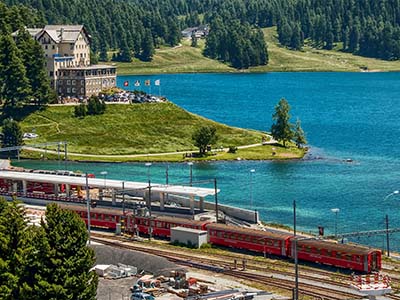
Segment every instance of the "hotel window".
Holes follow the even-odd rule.
[[[72,80],[72,85],[76,85],[76,80]]]
[[[71,93],[71,88],[68,87],[67,89],[67,93]]]
[[[80,90],[83,95],[84,92],[84,88],[81,88]]]
[[[71,80],[67,80],[67,85],[71,85]]]
[[[72,93],[76,93],[76,88],[72,88]]]
[[[84,80],[82,80],[80,81],[81,85],[84,85]]]
[[[52,49],[55,49],[55,45],[52,45]]]
[[[62,93],[62,88],[61,87],[58,89],[59,93]]]

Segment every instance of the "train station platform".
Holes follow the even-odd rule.
[[[194,213],[195,206],[204,212],[204,197],[215,195],[219,190],[208,188],[178,185],[170,185],[154,183],[140,182],[118,180],[93,178],[82,175],[73,174],[67,175],[45,174],[46,171],[34,172],[36,171],[24,172],[5,170],[0,170],[0,178],[4,189],[5,185],[9,192],[13,192],[25,196],[32,192],[32,188],[28,192],[28,182],[33,183],[40,183],[51,184],[54,186],[53,193],[56,197],[62,193],[68,197],[72,195],[72,189],[85,190],[87,185],[91,195],[92,190],[98,190],[98,200],[103,200],[103,195],[107,192],[111,199],[113,204],[116,204],[117,195],[129,195],[143,198],[148,207],[152,201],[160,201],[160,210],[163,210],[166,199],[171,195],[190,198],[189,206]]]

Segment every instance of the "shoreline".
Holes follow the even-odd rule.
[[[207,70],[201,71],[203,70],[185,71],[185,70],[173,72],[162,72],[161,70],[156,72],[131,73],[126,73],[124,72],[120,73],[118,72],[117,76],[130,76],[163,75],[190,74],[250,74],[273,73],[396,73],[400,72],[400,69],[396,70],[373,69],[365,71],[360,68],[360,71],[352,70],[330,70],[332,69],[324,70],[311,70],[307,69],[303,70],[295,70],[297,69],[289,70],[285,69],[285,70],[236,70],[229,71],[213,70]]]

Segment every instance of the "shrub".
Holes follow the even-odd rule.
[[[228,154],[229,153],[237,153],[235,152],[239,149],[237,147],[233,146],[229,146]]]

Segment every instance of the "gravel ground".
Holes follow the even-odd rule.
[[[143,270],[147,273],[159,275],[162,274],[168,276],[170,270],[185,269],[170,262],[163,258],[135,251],[124,250],[102,245],[92,245],[96,253],[96,260],[98,264],[114,264],[121,263],[136,266],[139,271]],[[130,293],[130,289],[137,281],[138,277],[131,277],[129,278],[117,279],[113,280],[109,279],[99,278],[99,283],[97,291],[97,300],[129,300]],[[226,278],[220,274],[188,268],[187,277],[192,277],[209,282],[208,284],[210,291],[215,290],[238,289],[244,291],[255,291],[255,289],[242,284],[231,278]],[[288,299],[277,295],[266,293],[256,297],[254,300]],[[183,299],[171,294],[165,294],[155,299],[159,300],[164,300]]]
[[[138,267],[138,273],[143,270],[147,273],[158,275],[164,274],[169,276],[169,271],[172,270],[183,269],[175,264],[170,262],[163,258],[135,251],[124,250],[102,245],[92,245],[91,247],[95,250],[96,256],[96,264],[116,264],[121,263]],[[130,295],[130,289],[136,282],[138,278],[136,277],[129,277],[131,278],[113,279],[115,280],[109,279],[99,278],[99,283],[97,291],[97,300],[128,300]]]
[[[159,257],[153,255],[135,251],[128,250],[124,250],[107,246],[101,245],[91,245],[95,251],[96,255],[96,264],[112,264],[116,265],[120,263],[137,267],[140,273],[143,269],[147,273],[153,274],[157,276],[160,275],[169,275],[170,270],[182,269],[182,267],[179,267],[175,264],[163,258]]]

